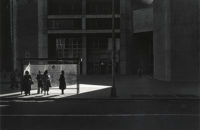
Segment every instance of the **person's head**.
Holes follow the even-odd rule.
[[[61,74],[64,74],[64,70],[63,71],[62,69]]]
[[[25,75],[29,75],[29,71],[25,71]]]
[[[40,73],[42,72],[38,71],[39,74],[42,74]]]
[[[44,73],[46,76],[48,73],[48,71],[46,69]]]

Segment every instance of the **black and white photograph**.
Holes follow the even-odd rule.
[[[0,0],[0,130],[200,130],[200,0]]]

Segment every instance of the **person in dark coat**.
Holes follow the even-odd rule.
[[[62,69],[61,74],[59,80],[59,89],[61,89],[61,94],[64,94],[64,89],[66,89],[66,84],[64,75],[64,71]]]
[[[45,94],[49,95],[49,87],[51,87],[50,78],[48,74],[48,71],[46,70],[43,75],[43,85],[44,95],[47,95]]]
[[[30,95],[31,87],[31,86],[33,83],[31,76],[28,71],[26,71],[24,76],[23,77],[23,83],[25,94],[26,96],[27,94]]]
[[[42,79],[42,75],[40,71],[39,71],[36,78],[38,82],[38,88],[37,92],[39,95],[41,91],[41,94],[43,90]]]

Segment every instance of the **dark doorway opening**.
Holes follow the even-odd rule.
[[[145,32],[139,33],[135,33],[133,38],[134,38],[135,49],[136,53],[136,57],[137,69],[140,67],[142,67],[143,71],[143,74],[147,75],[151,75],[152,77],[153,73],[153,33],[152,31],[150,32]]]

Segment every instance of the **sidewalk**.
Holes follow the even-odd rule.
[[[186,98],[186,97],[190,98],[199,97],[200,95],[200,88],[198,83],[190,82],[173,82],[159,81],[147,76],[141,77],[141,78],[137,76],[116,76],[116,82],[117,98],[165,98],[169,97],[170,98]],[[112,80],[111,76],[87,76],[85,77],[80,77],[80,85],[81,83],[96,84],[107,85],[112,86]],[[111,88],[107,89],[90,93],[79,95],[76,97],[86,97],[95,96],[99,98],[102,97],[106,98],[104,97],[110,98],[110,89]]]
[[[116,76],[116,89],[117,95],[116,99],[199,99],[200,92],[200,88],[198,83],[190,82],[171,82],[159,81],[151,78],[147,76],[140,78],[136,76]],[[60,95],[60,90],[57,88],[51,88],[49,93],[51,98],[55,99],[59,98],[60,99],[114,99],[110,96],[110,94],[112,83],[112,77],[109,75],[90,75],[88,76],[81,76],[79,77],[80,87],[80,92],[77,96],[76,91],[76,89],[71,90],[70,86],[67,87],[69,88],[65,90],[65,95]],[[8,90],[4,89],[8,87],[6,84],[2,86],[0,90],[4,90],[5,92],[4,93],[9,93],[14,91],[15,90],[10,91],[8,88]],[[39,97],[37,94],[37,99],[44,98],[48,98],[48,96],[39,95]],[[33,90],[32,93],[36,95],[36,90]],[[36,98],[34,96],[30,96],[31,100],[32,99]],[[0,95],[4,94],[2,91]],[[71,87],[74,88],[76,88],[76,86]]]

